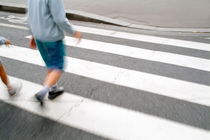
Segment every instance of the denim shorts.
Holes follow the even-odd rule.
[[[55,69],[63,71],[64,67],[64,60],[65,52],[65,48],[64,44],[62,40],[54,42],[44,42],[37,40],[36,39],[36,44],[43,59],[47,68],[51,70],[55,70]]]

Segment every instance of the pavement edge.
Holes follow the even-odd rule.
[[[163,27],[148,25],[144,25],[134,24],[127,22],[119,20],[106,17],[82,11],[74,10],[66,10],[66,15],[68,19],[81,21],[98,23],[102,23],[107,24],[114,25],[131,28],[135,29],[139,29],[157,31],[174,32],[193,33],[210,33],[210,28],[171,28]],[[24,5],[5,4],[0,4],[0,11],[4,11],[16,13],[26,13],[26,9]]]

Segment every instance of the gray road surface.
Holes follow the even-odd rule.
[[[169,120],[197,128],[209,131],[210,129],[210,119],[209,117],[210,111],[209,107],[189,102],[155,94],[143,91],[116,85],[69,73],[65,73],[59,84],[63,85],[67,92],[82,96],[91,99],[117,106],[140,112],[164,119]],[[76,128],[63,125],[56,122],[33,114],[4,103],[0,100],[0,138],[5,140],[9,139],[24,140],[32,139],[59,139],[92,140],[107,139]],[[149,61],[141,59],[136,59],[123,56],[77,48],[67,46],[67,55],[72,57],[109,65],[148,73],[196,83],[204,85],[210,85],[210,74],[209,72],[157,62]],[[94,40],[125,45],[127,45],[138,48],[142,48],[150,50],[156,50],[200,58],[210,59],[209,52],[190,49],[179,48],[174,46],[162,45],[114,38],[89,34],[84,34],[84,38]],[[41,84],[46,70],[43,67],[2,57],[2,59],[4,64],[7,69],[9,75],[36,83]],[[0,27],[0,33],[11,40],[12,40],[13,44],[27,48],[28,40],[24,37],[28,35],[27,31],[12,28]],[[186,36],[175,36],[172,38],[177,38],[202,42],[209,41],[201,37]],[[12,14],[0,12],[0,17],[6,17]],[[0,23],[14,24],[5,20],[0,20]],[[18,25],[25,26],[22,23]],[[99,28],[103,28],[102,24]],[[124,31],[129,30],[123,29]]]

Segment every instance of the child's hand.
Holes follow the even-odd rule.
[[[5,43],[6,46],[10,46],[11,45],[11,41],[10,40],[6,40]]]
[[[73,38],[74,36],[77,40],[78,38],[77,44],[79,44],[82,38],[82,34],[78,31],[77,31],[73,34]]]
[[[36,43],[34,37],[32,37],[29,43],[30,48],[32,49],[36,49]]]

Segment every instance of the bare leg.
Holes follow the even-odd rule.
[[[55,85],[60,78],[63,72],[59,70],[48,70],[48,73],[45,80],[44,85],[45,86],[51,87]]]
[[[46,95],[50,90],[53,85],[55,85],[60,78],[63,72],[59,70],[48,70],[48,73],[46,77],[44,82],[44,86],[35,96],[37,99],[41,104],[42,106],[43,104],[43,100]]]
[[[6,72],[5,69],[1,63],[0,66],[0,75],[1,79],[3,82],[8,88],[9,90],[11,87],[9,83],[8,77]]]

